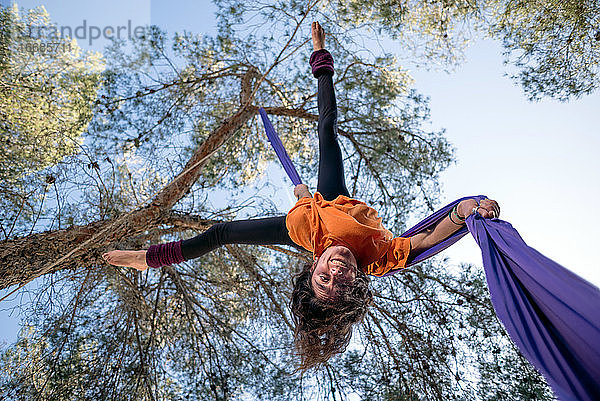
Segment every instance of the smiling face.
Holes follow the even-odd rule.
[[[311,284],[316,297],[322,300],[327,301],[335,300],[340,285],[352,283],[356,277],[357,263],[355,257],[349,249],[344,246],[337,245],[327,248],[319,258],[314,263],[312,269]]]

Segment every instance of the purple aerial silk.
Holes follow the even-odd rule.
[[[295,186],[302,183],[298,173],[291,161],[283,145],[272,125],[264,109],[262,106],[259,110],[267,136],[281,163],[284,169]]]
[[[526,245],[516,230],[507,222],[496,219],[485,219],[477,214],[467,217],[467,226],[482,250],[483,262],[492,302],[497,315],[504,325],[508,333],[523,355],[544,375],[560,401],[600,401],[600,290],[593,285]]]
[[[485,273],[492,302],[497,315],[511,338],[523,354],[545,377],[560,401],[600,401],[600,290],[588,282],[526,245],[516,230],[507,222],[497,219],[484,219],[478,213],[467,217],[467,225],[439,244],[421,253],[410,265],[417,263],[432,256],[453,244],[470,231],[481,248]],[[485,197],[480,195],[458,199],[442,208],[401,235],[403,237],[409,237],[435,225],[447,216],[451,209],[464,199],[474,198],[479,201]],[[397,269],[387,273],[392,275],[403,269]]]
[[[526,245],[516,230],[507,222],[497,219],[484,219],[477,213],[467,217],[466,225],[445,240],[418,255],[409,265],[416,264],[440,252],[456,242],[470,231],[481,249],[485,271],[492,302],[497,315],[511,338],[523,354],[545,377],[560,401],[600,401],[600,290],[596,287]],[[260,112],[270,140],[288,175],[296,185],[301,182],[296,171],[262,108]],[[445,206],[401,235],[403,237],[409,237],[434,226],[446,217],[452,208],[464,199],[475,198],[478,202],[486,196],[479,195],[459,199]],[[400,270],[392,270],[388,275]]]

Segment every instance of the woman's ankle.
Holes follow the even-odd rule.
[[[181,250],[181,244],[182,240],[178,241],[162,244],[153,245],[146,251],[145,258],[145,263],[150,267],[159,268],[163,266],[181,263],[184,261]]]

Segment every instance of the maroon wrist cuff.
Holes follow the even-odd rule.
[[[325,73],[333,75],[334,73],[333,59],[331,55],[328,51],[324,49],[319,49],[321,50],[314,51],[309,59],[309,63],[312,69],[312,72],[315,78]]]
[[[151,245],[147,251],[146,256],[146,262],[149,267],[158,268],[163,266],[181,263],[185,260],[182,255],[181,246],[182,240],[178,241],[155,245]]]

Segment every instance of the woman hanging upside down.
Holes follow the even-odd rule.
[[[401,268],[423,251],[442,241],[464,226],[467,215],[477,212],[484,218],[499,217],[499,206],[495,201],[484,199],[479,204],[473,199],[463,200],[434,228],[407,238],[395,237],[383,227],[376,211],[360,201],[351,198],[345,184],[342,156],[337,139],[337,110],[332,77],[334,72],[332,55],[324,48],[325,34],[318,22],[312,22],[312,39],[314,51],[309,59],[313,74],[318,80],[318,104],[319,166],[317,191],[313,197],[305,184],[296,185],[294,192],[299,202],[284,216],[227,222],[214,225],[194,238],[152,246],[147,251],[111,251],[103,255],[106,261],[114,265],[132,267],[139,270],[184,262],[198,257],[225,244],[249,244],[266,245],[279,244],[301,247],[313,253],[314,263],[306,265],[293,281],[294,287],[290,306],[295,322],[295,347],[301,359],[300,369],[305,370],[323,363],[335,354],[343,352],[350,341],[353,325],[362,320],[372,299],[368,275],[381,276],[390,271]]]

